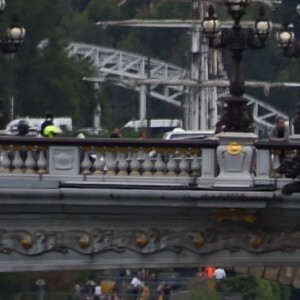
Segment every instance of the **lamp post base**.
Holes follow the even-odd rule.
[[[225,127],[225,132],[235,132],[239,133],[243,132],[252,133],[253,131],[253,121],[254,123],[253,117],[247,108],[247,104],[248,100],[244,98],[239,95],[235,96],[231,96],[225,99],[227,106],[224,112],[221,117],[221,122]]]
[[[253,178],[254,166],[253,162],[254,156],[254,150],[253,143],[258,137],[255,133],[233,132],[223,132],[218,135],[220,141],[220,145],[217,149],[217,159],[219,166],[219,174],[216,179],[214,187],[228,187],[243,188],[252,187],[254,183],[254,176]]]

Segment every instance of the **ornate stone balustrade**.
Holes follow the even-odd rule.
[[[14,138],[0,137],[1,153],[1,167],[0,172],[3,174],[31,174],[65,176],[74,176],[78,175],[89,176],[137,176],[141,177],[150,176],[179,176],[198,177],[202,175],[203,165],[206,173],[212,174],[210,169],[214,169],[216,165],[210,165],[206,163],[208,157],[210,163],[214,161],[213,156],[216,148],[218,144],[218,140],[204,141],[174,141],[152,140],[122,139],[89,139],[59,138],[54,139],[34,138]],[[207,159],[205,163],[202,162],[203,158]]]
[[[82,181],[97,181],[116,182],[122,177],[125,182],[139,182],[144,184],[182,182],[199,186],[213,186],[220,172],[220,167],[217,160],[216,152],[219,142],[216,138],[204,140],[160,140],[150,139],[146,140],[132,139],[98,139],[56,138],[50,139],[38,138],[0,137],[1,155],[0,176],[20,175],[25,176],[29,175],[34,178],[34,173],[39,180],[46,178],[70,178]],[[293,155],[300,147],[300,143],[294,142],[288,143],[272,142],[260,140],[254,143],[254,157],[249,171],[253,179],[253,186],[273,184],[276,165],[276,154],[283,148],[289,156]],[[234,157],[235,153],[229,153]],[[238,187],[239,182],[235,182]]]

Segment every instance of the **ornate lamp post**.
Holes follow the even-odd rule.
[[[23,43],[25,37],[25,33],[26,33],[25,29],[18,24],[18,19],[16,15],[12,18],[12,24],[7,28],[6,33],[4,39],[0,40],[0,48],[3,53],[13,53],[17,52],[18,49],[20,44]],[[4,0],[0,0],[0,13],[1,15],[4,11],[6,6],[6,1]]]
[[[25,33],[26,33],[25,29],[18,24],[18,18],[15,14],[15,16],[13,16],[11,25],[6,29],[6,33],[4,37],[0,39],[0,52],[9,54],[13,54],[17,52],[19,47],[23,42],[25,37]],[[7,111],[6,111],[4,102],[5,101],[1,100],[0,107],[0,123],[1,127],[5,126],[6,120]],[[6,7],[6,1],[4,0],[0,0],[0,13],[1,15],[4,11]]]
[[[296,58],[300,57],[300,42],[295,38],[295,34],[293,30],[293,26],[289,24],[286,19],[283,23],[282,27],[277,33],[277,39],[283,55],[290,58],[294,57]],[[298,150],[296,154],[293,158],[285,160],[278,170],[281,173],[286,175],[286,177],[295,178],[299,178],[300,172],[300,151]],[[291,141],[299,141],[300,127],[300,103],[297,104],[298,109],[297,114],[293,122],[295,135],[291,136]],[[282,192],[286,194],[290,194],[294,192],[300,192],[300,181],[298,181],[288,184],[283,187]],[[300,18],[300,2],[296,8],[297,13]]]
[[[300,55],[300,43],[299,41],[295,39],[295,34],[293,30],[293,26],[289,24],[287,20],[286,19],[283,23],[282,28],[278,31],[276,36],[279,43],[280,48],[282,49],[282,53],[284,56],[292,58],[293,57],[298,58]],[[293,124],[294,126],[294,133],[296,134],[300,134],[300,103],[298,103],[298,113],[294,120]],[[297,13],[300,18],[300,2],[299,2],[296,8]]]
[[[259,49],[263,48],[272,26],[271,22],[265,18],[266,11],[262,6],[260,9],[260,16],[256,21],[253,28],[243,29],[240,22],[249,4],[249,0],[225,0],[225,4],[228,8],[228,12],[234,21],[233,26],[229,29],[222,29],[219,19],[215,16],[213,7],[211,4],[208,9],[208,16],[204,18],[202,23],[203,31],[209,41],[209,46],[215,48],[224,48],[228,49],[232,52],[233,66],[233,73],[229,88],[231,96],[225,100],[227,106],[225,111],[221,117],[221,122],[225,127],[225,131],[238,132],[249,132],[253,131],[253,117],[246,108],[247,100],[242,97],[245,91],[245,87],[242,75],[241,68],[242,54],[245,49]]]
[[[279,43],[279,45],[282,50],[282,54],[287,57],[299,57],[300,55],[300,46],[298,41],[296,41],[294,32],[293,31],[293,26],[287,23],[289,22],[285,21],[284,20],[282,27],[277,33],[276,37]]]
[[[254,186],[254,179],[251,170],[251,163],[253,155],[253,142],[257,137],[253,132],[253,117],[250,113],[247,107],[247,100],[243,96],[245,89],[241,67],[243,53],[247,48],[252,49],[259,49],[264,48],[266,40],[272,27],[271,22],[265,18],[265,10],[262,6],[260,9],[260,16],[256,21],[253,28],[242,28],[241,24],[241,20],[244,15],[249,4],[250,0],[224,0],[228,10],[228,13],[234,21],[231,28],[222,28],[219,20],[215,15],[213,6],[211,4],[208,9],[208,15],[203,19],[202,24],[203,31],[207,38],[210,47],[227,49],[231,51],[233,63],[233,72],[229,88],[230,96],[225,99],[225,109],[221,117],[221,122],[224,127],[224,132],[219,134],[220,144],[217,149],[217,157],[220,171],[214,183],[214,186],[221,187],[230,187],[239,180],[241,188]]]

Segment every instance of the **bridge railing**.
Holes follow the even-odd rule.
[[[201,161],[208,156],[213,155],[218,144],[218,140],[204,141],[172,141],[154,140],[124,139],[97,139],[57,138],[50,139],[40,138],[32,138],[0,137],[1,157],[0,174],[31,174],[65,176],[73,176],[77,175],[92,176],[178,176],[201,176],[203,165]]]
[[[72,180],[91,181],[119,182],[121,175],[126,182],[145,183],[174,183],[179,182],[189,184],[198,184],[211,185],[218,176],[220,169],[217,159],[216,150],[220,141],[216,138],[201,140],[116,139],[108,138],[104,139],[92,138],[81,139],[75,138],[54,138],[50,139],[29,137],[24,138],[14,137],[0,137],[0,176],[5,176],[9,178],[15,175],[41,180],[48,178],[72,178]],[[254,184],[268,184],[274,181],[274,175],[276,171],[276,157],[279,151],[284,150],[288,156],[293,156],[300,147],[300,142],[281,143],[264,140],[260,140],[253,143],[254,151],[253,162],[249,171],[253,179]]]

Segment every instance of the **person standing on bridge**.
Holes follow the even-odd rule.
[[[110,135],[110,138],[121,138],[122,136],[121,132],[119,128],[114,128]]]
[[[220,120],[216,122],[215,127],[215,132],[213,133],[218,134],[222,132],[223,132],[223,125],[221,121]]]
[[[40,130],[39,131],[42,136],[46,137],[45,133],[44,132],[45,128],[50,125],[54,125],[54,114],[51,112],[47,112],[45,116],[45,119],[40,126]]]
[[[289,140],[290,132],[289,126],[286,124],[286,120],[282,117],[278,117],[276,123],[271,130],[269,136],[269,140],[272,141],[287,141]],[[285,152],[283,149],[278,152],[274,153],[275,158],[277,156],[279,160],[279,164],[282,164],[285,158]],[[278,167],[275,165],[274,168]],[[276,164],[276,160],[275,162],[274,164]]]
[[[20,120],[17,126],[17,136],[27,136],[29,132],[30,128],[30,126],[28,122],[26,121],[28,120]]]

